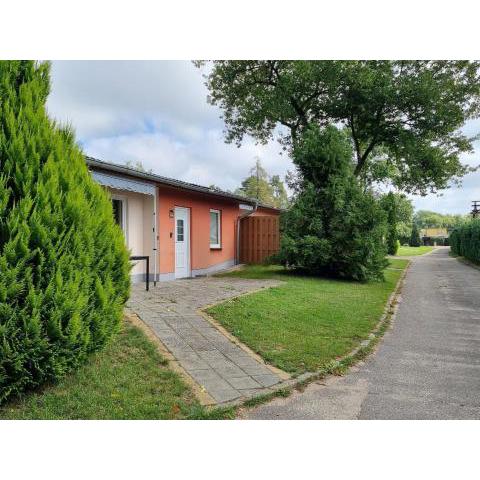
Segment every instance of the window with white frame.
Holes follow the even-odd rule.
[[[210,248],[221,248],[221,213],[219,210],[215,210],[211,209],[210,212]]]

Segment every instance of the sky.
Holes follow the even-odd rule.
[[[275,140],[265,146],[256,144],[254,139],[246,138],[241,147],[225,143],[223,134],[224,126],[219,108],[207,104],[207,92],[201,72],[189,61],[54,61],[52,65],[52,87],[47,106],[50,115],[61,122],[70,124],[75,130],[77,139],[86,154],[111,163],[141,162],[145,168],[162,175],[203,185],[214,184],[223,189],[234,190],[248,174],[258,155],[269,174],[284,177],[288,170],[294,170],[291,161]],[[472,200],[480,200],[480,171],[465,176],[461,188],[453,187],[435,195],[411,197],[416,209],[427,209],[445,213],[468,213]],[[480,142],[476,142],[474,154],[462,157],[462,161],[472,166],[480,165]],[[464,133],[472,136],[480,132],[480,119],[466,123]]]

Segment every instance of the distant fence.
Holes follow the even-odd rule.
[[[250,264],[260,264],[268,257],[278,252],[279,248],[279,216],[249,216],[241,220],[240,231],[240,262]]]

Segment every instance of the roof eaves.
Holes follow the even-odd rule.
[[[194,184],[166,177],[151,173],[139,171],[130,167],[111,163],[91,157],[85,156],[86,162],[89,167],[97,168],[118,173],[124,174],[138,178],[179,188],[182,188],[197,192],[215,196],[237,200],[237,201],[255,205],[256,200],[220,190],[214,190],[208,187]],[[258,206],[265,208],[269,208],[277,211],[278,209],[269,205],[258,203]]]

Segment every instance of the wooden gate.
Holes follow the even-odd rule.
[[[273,254],[277,253],[279,249],[279,216],[250,216],[245,218],[241,219],[240,232],[240,263],[255,264],[260,264],[267,258]]]

